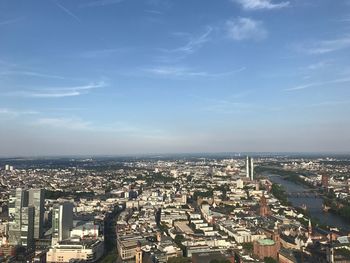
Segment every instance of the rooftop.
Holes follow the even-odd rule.
[[[275,244],[275,241],[274,241],[270,239],[260,239],[262,240],[258,240],[258,243],[263,246],[271,246]]]

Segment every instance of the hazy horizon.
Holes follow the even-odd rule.
[[[263,152],[350,153],[350,2],[345,0],[224,0],[220,1],[200,0],[179,1],[171,0],[51,0],[2,0],[0,4],[0,32],[1,36],[0,55],[0,156],[46,156],[171,154],[180,153]]]

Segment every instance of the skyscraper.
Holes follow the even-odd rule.
[[[250,179],[250,180],[254,180],[254,167],[253,158],[247,156],[246,159],[246,177]]]
[[[53,207],[52,216],[52,245],[54,245],[60,241],[69,238],[70,234],[70,230],[72,229],[73,225],[73,204],[69,202],[67,202],[60,204],[56,205]]]
[[[9,243],[13,245],[18,245],[26,247],[30,250],[34,247],[34,225],[35,207],[30,205],[29,199],[29,195],[28,191],[18,188],[10,195],[9,204],[9,214],[10,218],[9,227]]]
[[[33,206],[35,208],[34,221],[34,238],[37,239],[41,238],[43,234],[43,230],[44,212],[44,190],[42,189],[30,189],[29,192],[29,206]]]

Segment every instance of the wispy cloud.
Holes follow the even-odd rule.
[[[296,50],[307,54],[323,54],[332,52],[348,48],[350,47],[350,36],[345,36],[343,37],[334,39],[326,40],[322,40],[305,43],[295,45]]]
[[[317,103],[309,104],[308,107],[317,107],[330,106],[345,105],[350,104],[350,100],[337,100],[333,101],[324,101]]]
[[[191,54],[195,52],[199,49],[207,42],[210,40],[210,37],[209,37],[213,30],[213,28],[212,27],[208,27],[206,31],[202,34],[198,36],[191,36],[189,41],[184,45],[177,48],[171,49],[163,49],[163,51],[171,53],[178,53]]]
[[[163,15],[164,13],[160,11],[151,9],[147,9],[146,11],[145,9],[145,12],[150,14],[157,15]]]
[[[127,52],[131,50],[131,48],[109,48],[111,49],[106,49],[90,50],[82,52],[80,55],[83,58],[104,58],[110,56],[114,54],[119,54]]]
[[[53,3],[60,9],[69,16],[78,22],[81,23],[81,21],[77,16],[64,6],[57,1],[59,0],[52,0]]]
[[[12,117],[16,117],[24,115],[29,115],[38,114],[38,112],[37,111],[25,110],[27,111],[16,110],[5,108],[0,108],[0,116]]]
[[[315,82],[302,85],[297,86],[292,88],[286,89],[284,90],[287,91],[295,91],[302,90],[315,87],[328,85],[333,84],[345,83],[350,82],[350,78],[340,78],[338,79],[331,80],[329,81],[319,82]]]
[[[6,20],[0,21],[0,26],[2,26],[10,24],[16,23],[23,20],[25,18],[23,17],[17,17],[19,18],[15,18]]]
[[[118,4],[124,1],[125,0],[97,0],[93,1],[90,1],[79,6],[82,7],[100,7],[107,6],[111,5]]]
[[[219,113],[222,114],[229,114],[236,113],[251,111],[255,108],[254,105],[247,103],[231,101],[222,100],[212,104],[206,105],[202,110],[206,111]]]
[[[144,68],[143,71],[155,75],[169,77],[221,77],[228,76],[233,74],[238,73],[246,69],[247,68],[243,67],[231,71],[223,72],[219,72],[213,73],[202,71],[195,71],[185,67],[168,67],[160,66],[162,67],[158,67]]]
[[[54,88],[38,89],[34,89],[27,91],[28,90],[13,92],[6,95],[34,98],[59,98],[77,96],[89,93],[90,90],[98,88],[105,87],[107,83],[103,82],[100,82],[96,83],[91,83],[86,85],[69,87],[58,87]]]
[[[304,69],[311,70],[317,70],[323,68],[324,68],[330,65],[330,62],[328,61],[319,61],[321,62],[314,63],[309,65],[304,68]]]
[[[47,74],[39,72],[31,71],[12,70],[11,70],[8,70],[0,72],[0,75],[6,76],[9,75],[19,75],[33,77],[47,78],[60,79],[65,79],[64,77],[56,75]]]
[[[290,2],[288,1],[279,2],[271,0],[231,0],[231,1],[238,3],[246,10],[256,10],[267,9],[269,10],[274,9],[278,9],[283,8],[289,6]]]
[[[257,40],[261,40],[267,37],[267,33],[268,34],[261,21],[254,20],[250,18],[241,17],[236,19],[226,21],[226,25],[227,33],[230,39],[237,40],[237,41],[250,39]]]
[[[33,125],[38,125],[50,128],[53,128],[61,130],[81,131],[92,132],[98,132],[117,133],[122,135],[131,136],[141,136],[145,137],[156,136],[162,135],[164,131],[159,129],[132,125],[128,123],[124,122],[113,122],[107,125],[97,125],[93,122],[84,120],[78,117],[47,117],[45,118],[40,118],[34,121]]]
[[[84,121],[79,118],[40,118],[34,123],[37,125],[42,125],[47,127],[48,126],[52,128],[64,129],[73,130],[92,130],[91,122]]]

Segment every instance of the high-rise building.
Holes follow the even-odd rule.
[[[259,207],[259,215],[263,217],[265,217],[269,215],[270,213],[269,207],[268,207],[266,198],[265,198],[264,194],[263,194],[260,200]]]
[[[35,207],[30,205],[29,196],[28,191],[18,188],[10,195],[9,204],[9,214],[10,218],[9,227],[9,243],[12,245],[18,245],[27,247],[28,251],[34,247],[34,223]]]
[[[254,180],[254,165],[253,158],[247,156],[246,161],[246,177],[250,179],[250,180]]]
[[[73,204],[69,202],[67,202],[60,204],[56,205],[53,207],[52,216],[52,245],[56,244],[60,241],[67,239],[70,237],[70,230],[72,229],[73,225]]]
[[[329,176],[324,174],[323,174],[321,179],[321,183],[324,188],[328,188],[329,184]]]
[[[30,189],[29,192],[29,206],[33,206],[35,208],[34,221],[34,238],[37,239],[41,238],[43,234],[44,213],[44,190],[42,189]]]

